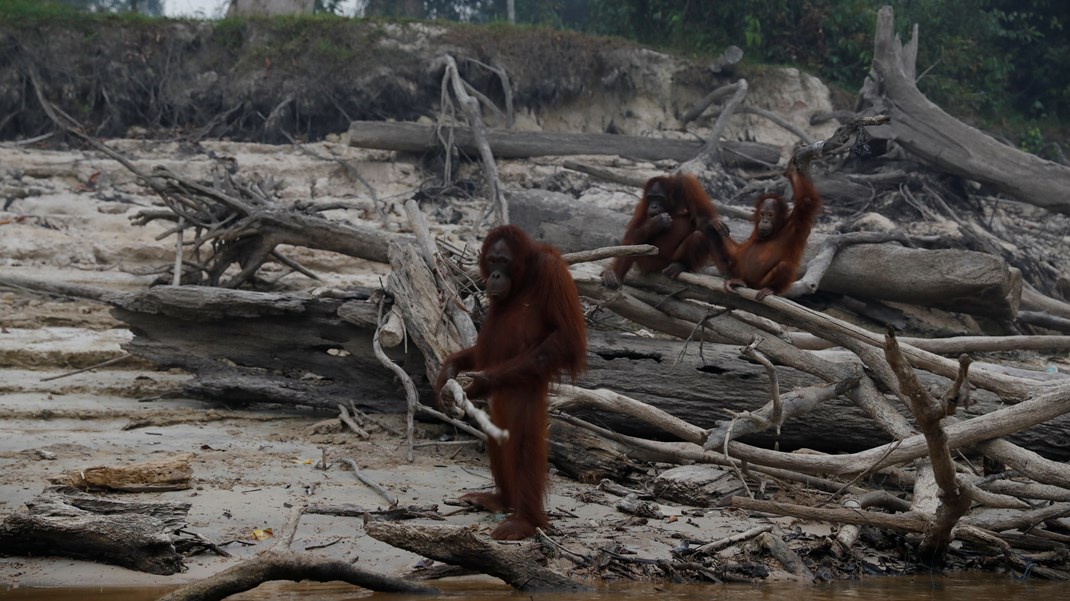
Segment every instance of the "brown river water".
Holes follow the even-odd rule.
[[[916,600],[939,601],[1059,601],[1070,598],[1070,583],[1054,582],[1037,579],[1018,580],[1014,576],[985,573],[970,573],[947,576],[925,575],[868,578],[855,581],[813,585],[786,583],[770,583],[753,585],[727,584],[656,585],[631,583],[601,586],[595,590],[582,593],[559,593],[532,595],[513,592],[507,585],[486,580],[445,581],[431,584],[442,591],[441,595],[421,596],[374,593],[345,584],[272,583],[227,599],[253,601],[346,601],[351,600],[402,601],[466,600],[483,601],[515,601],[522,599],[553,601],[701,601],[907,601]],[[170,588],[101,588],[5,589],[0,584],[0,600],[111,601],[151,601],[166,593]]]

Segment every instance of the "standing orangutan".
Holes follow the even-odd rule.
[[[619,288],[626,274],[634,264],[644,273],[659,271],[673,278],[686,271],[696,271],[710,262],[712,249],[710,239],[728,235],[728,231],[697,179],[692,174],[683,173],[656,177],[646,181],[643,194],[625,231],[622,241],[623,245],[648,244],[658,246],[658,255],[641,257],[619,257],[614,260],[611,267],[602,273],[603,283],[608,288]]]
[[[808,175],[801,172],[793,159],[784,173],[792,185],[794,208],[789,215],[787,203],[782,196],[773,194],[763,195],[757,199],[753,219],[755,225],[750,237],[742,243],[737,243],[727,236],[714,236],[714,261],[725,278],[725,290],[744,285],[759,290],[756,299],[761,300],[773,293],[780,294],[787,290],[794,281],[807,241],[821,206],[821,200]]]
[[[550,383],[565,373],[574,380],[586,369],[586,338],[584,316],[568,266],[554,247],[536,243],[518,227],[509,225],[491,229],[484,242],[478,260],[490,305],[475,346],[453,354],[444,362],[436,381],[436,394],[460,372],[468,372],[473,380],[463,388],[469,398],[490,398],[491,421],[510,433],[504,444],[488,438],[487,449],[496,490],[492,493],[467,493],[460,500],[496,512],[514,512],[490,534],[497,540],[518,540],[533,536],[536,528],[548,525],[543,504],[547,489],[548,426],[547,399]]]

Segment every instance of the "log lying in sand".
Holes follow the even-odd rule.
[[[979,252],[953,249],[929,250],[903,247],[897,244],[867,244],[844,248],[834,258],[819,286],[823,290],[863,298],[901,302],[1011,320],[1017,312],[1022,292],[1021,274],[999,257]],[[580,206],[569,196],[549,191],[531,190],[510,196],[513,222],[541,240],[568,252],[617,243],[629,218],[626,214],[590,206]],[[808,243],[808,256],[814,256],[821,247],[824,236],[814,235]],[[740,240],[746,233],[733,222],[733,236]]]
[[[34,556],[53,555],[107,563],[154,574],[172,575],[183,570],[183,555],[176,550],[174,532],[185,524],[190,505],[186,503],[153,503],[117,501],[83,494],[70,489],[58,488],[44,493],[36,498],[26,512],[16,512],[7,516],[0,525],[0,547],[5,554]]]
[[[357,289],[341,294],[342,298],[232,290],[194,286],[174,287],[160,286],[134,294],[117,294],[98,289],[65,289],[112,303],[116,317],[129,324],[136,335],[124,348],[159,365],[181,367],[195,375],[184,387],[189,395],[232,402],[264,402],[325,408],[333,412],[351,402],[371,412],[397,412],[404,409],[404,396],[393,375],[373,356],[370,343],[377,319],[375,304],[364,300],[370,291]],[[688,420],[700,428],[711,428],[728,417],[727,411],[757,410],[769,400],[768,377],[763,367],[740,357],[738,345],[690,342],[591,331],[587,375],[577,383],[588,388],[605,388],[624,393]],[[839,398],[822,404],[802,421],[787,421],[779,438],[782,448],[810,447],[830,451],[856,451],[887,442],[890,438],[848,400]],[[1056,420],[1011,437],[1029,448],[1055,458],[1070,456],[1060,441],[1066,428],[1064,420]],[[432,398],[425,359],[414,343],[406,353],[401,346],[385,350],[413,379],[422,400]],[[629,434],[670,436],[623,416],[602,414],[597,422]],[[818,383],[818,378],[783,365],[776,370],[783,392]],[[977,390],[972,411],[987,412],[998,407],[996,396]],[[946,385],[947,379],[922,373],[926,385]],[[768,433],[745,439],[757,443],[770,443],[773,437]],[[834,439],[814,435],[821,432],[838,432]],[[19,279],[20,287],[34,286],[30,280]]]
[[[667,159],[685,161],[697,155],[704,145],[701,141],[604,134],[584,134],[545,132],[526,132],[491,129],[487,131],[487,140],[495,157],[501,159],[517,159],[538,156],[593,155],[616,155],[643,160],[658,161]],[[423,153],[440,145],[432,127],[411,123],[371,121],[355,121],[350,126],[348,133],[350,145],[357,147]],[[764,168],[778,163],[781,151],[775,146],[753,142],[727,141],[723,143],[725,165],[735,167]],[[454,144],[464,152],[474,156],[479,155],[476,140],[470,128],[454,128]]]

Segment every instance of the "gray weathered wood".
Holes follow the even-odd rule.
[[[186,503],[129,503],[104,499],[94,501],[71,489],[56,489],[47,491],[35,499],[28,510],[11,513],[0,524],[0,547],[6,555],[60,556],[112,564],[154,574],[172,575],[183,570],[183,557],[175,548],[175,536],[171,533],[185,522],[190,505]]]
[[[924,96],[916,87],[913,75],[917,38],[917,26],[906,50],[896,35],[892,8],[886,5],[878,13],[872,73],[862,93],[879,112],[887,113],[891,118],[890,123],[871,132],[875,136],[892,138],[926,163],[951,173],[994,186],[998,190],[1024,202],[1070,215],[1070,168],[1022,151],[954,118]]]
[[[487,140],[495,157],[501,159],[514,159],[538,156],[595,155],[616,155],[643,160],[656,161],[669,159],[683,162],[694,157],[702,150],[703,143],[698,141],[608,134],[588,134],[545,132],[525,132],[506,130],[488,129]],[[348,133],[350,146],[410,152],[425,152],[440,145],[436,138],[432,127],[413,123],[369,121],[355,121],[350,126]],[[765,168],[780,161],[780,150],[775,146],[754,142],[724,141],[724,163],[730,167]],[[475,137],[470,128],[454,128],[454,143],[461,150],[473,156],[479,152]]]
[[[972,251],[952,249],[929,250],[903,247],[895,244],[850,246],[839,251],[819,285],[821,290],[845,294],[850,296],[916,304],[953,311],[1013,320],[1018,310],[1023,286],[1019,270],[1011,270],[1004,259],[993,255]]]
[[[980,252],[952,249],[933,250],[905,248],[896,244],[868,244],[844,248],[834,258],[819,286],[820,290],[862,298],[902,302],[1012,320],[1017,312],[1022,292],[1021,273],[1011,269],[1002,258]],[[541,190],[530,190],[510,195],[513,222],[539,240],[554,245],[565,253],[618,244],[630,216],[624,213],[578,203],[567,195]],[[805,261],[815,256],[821,247],[824,236],[816,234],[809,239]],[[732,220],[730,224],[736,240],[746,236],[746,223]]]
[[[338,404],[352,402],[373,412],[402,412],[405,397],[393,374],[377,361],[370,347],[376,321],[375,305],[361,301],[371,291],[354,289],[351,298],[316,298],[298,294],[269,293],[186,286],[178,288],[164,286],[137,293],[108,297],[117,317],[131,326],[135,336],[123,348],[160,365],[181,367],[195,375],[186,386],[187,393],[228,402],[267,402],[317,407],[335,411]],[[731,411],[757,410],[769,400],[766,369],[739,357],[738,346],[640,337],[589,330],[589,371],[577,384],[587,388],[605,388],[626,394],[684,419],[701,428],[712,428]],[[803,420],[788,420],[778,438],[783,449],[807,447],[830,451],[859,451],[889,440],[873,421],[847,399],[841,398],[822,404]],[[1068,458],[1070,453],[1062,443],[1070,420],[1060,418],[1015,435],[1010,439],[1052,458]],[[399,347],[387,351],[412,377],[423,400],[431,400],[430,373],[416,344],[406,353]],[[578,415],[628,434],[669,437],[627,417],[603,413]],[[820,383],[818,377],[784,366],[776,368],[782,391]],[[999,406],[995,396],[977,390],[978,402],[969,412],[985,413]],[[947,379],[921,373],[924,384],[946,387]],[[746,438],[757,443],[773,442],[769,433]],[[337,315],[343,303],[347,307],[344,320]],[[348,353],[331,353],[334,348]]]
[[[319,407],[334,411],[339,403],[348,405],[349,401],[371,411],[400,411],[404,394],[392,375],[375,357],[370,344],[376,322],[376,305],[359,301],[370,296],[369,290],[356,290],[350,300],[188,286],[179,287],[161,286],[134,294],[115,304],[112,314],[129,325],[136,335],[123,348],[160,366],[180,367],[197,375],[186,387],[188,393],[235,402],[271,402]],[[387,354],[407,371],[425,392],[429,391],[423,358],[414,346],[406,353],[401,347],[387,350]],[[341,305],[347,305],[346,320],[337,317]],[[356,325],[363,311],[365,327]]]
[[[670,501],[697,507],[711,507],[729,504],[732,496],[740,494],[745,490],[743,485],[731,470],[708,464],[695,464],[676,467],[662,472],[653,480],[653,490],[656,496]]]

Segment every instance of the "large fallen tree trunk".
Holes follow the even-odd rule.
[[[878,12],[872,73],[863,90],[863,95],[877,111],[891,116],[889,124],[872,130],[874,136],[891,138],[929,164],[951,173],[987,184],[1021,201],[1070,215],[1070,168],[1019,150],[957,120],[925,97],[915,86],[915,61],[917,53],[918,29],[915,24],[911,40],[904,46],[895,35],[893,9],[887,5]]]
[[[135,336],[124,348],[159,365],[184,369],[195,375],[184,387],[188,394],[220,401],[301,405],[333,411],[350,403],[372,412],[400,412],[406,404],[394,375],[373,356],[370,342],[376,326],[376,304],[367,301],[370,290],[353,290],[336,298],[187,286],[162,286],[129,295],[98,291],[97,297],[114,306],[115,316],[129,324]],[[641,337],[590,331],[588,374],[577,383],[588,388],[604,388],[624,393],[708,429],[729,418],[728,411],[756,411],[770,399],[769,382],[765,368],[739,356],[739,346]],[[888,442],[889,437],[847,399],[839,398],[820,404],[804,421],[787,421],[778,439],[783,449],[806,447],[829,451],[857,451]],[[1051,458],[1070,458],[1070,450],[1063,445],[1068,420],[1055,420],[1009,438]],[[399,346],[386,351],[412,378],[422,399],[431,395],[425,360],[414,344],[406,353]],[[626,416],[580,411],[581,416],[624,433],[658,437],[670,436]],[[818,378],[797,369],[777,367],[779,385],[786,392],[821,382]],[[978,391],[973,411],[984,413],[998,408],[998,397]],[[946,385],[947,379],[922,372],[926,385]],[[772,434],[766,433],[743,439],[765,445],[773,440]],[[92,290],[66,290],[92,297]],[[19,286],[30,287],[34,283],[20,278]]]
[[[820,290],[862,298],[901,302],[1011,320],[1017,312],[1022,292],[1021,274],[999,257],[980,252],[951,249],[925,250],[886,243],[850,246],[836,254],[819,285]],[[564,252],[583,250],[601,244],[617,244],[630,216],[622,213],[590,206],[578,206],[571,197],[550,191],[530,190],[510,195],[513,222],[540,240],[556,246]],[[826,237],[813,234],[808,243],[806,260],[813,258],[819,251]],[[733,231],[742,231],[743,222],[732,222]]]
[[[545,132],[527,132],[489,129],[487,133],[487,141],[494,156],[499,159],[517,159],[538,156],[593,155],[614,155],[652,161],[669,159],[683,161],[693,158],[704,147],[701,141],[605,134],[584,134]],[[376,121],[356,121],[351,124],[348,133],[350,145],[358,147],[422,153],[440,146],[433,127],[418,124]],[[765,168],[777,164],[780,158],[780,150],[775,146],[753,142],[729,141],[723,143],[725,165],[736,167]],[[454,128],[454,145],[465,153],[475,156],[479,153],[475,137],[470,128]]]

